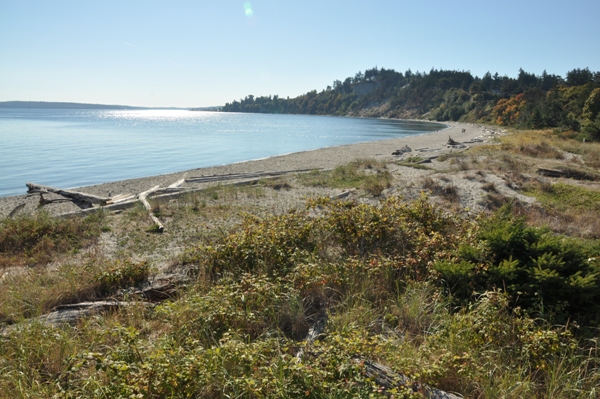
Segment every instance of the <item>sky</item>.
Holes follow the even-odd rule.
[[[403,72],[407,70],[427,72],[433,68],[469,71],[480,78],[487,72],[516,77],[520,69],[539,75],[544,71],[565,77],[568,71],[578,67],[600,72],[600,0],[507,0],[500,2],[431,0],[413,1],[395,0],[345,1],[331,0],[171,1],[137,0],[103,1],[59,0],[0,0],[0,101],[52,101],[163,107],[196,107],[221,105],[249,95],[274,95],[294,97],[312,90],[320,91],[332,83],[376,66]]]

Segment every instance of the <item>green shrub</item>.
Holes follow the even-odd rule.
[[[464,245],[456,252],[453,262],[441,261],[435,264],[435,270],[440,273],[440,277],[459,300],[470,300],[474,292],[481,292],[492,289],[503,289],[509,294],[512,305],[539,312],[543,316],[562,323],[575,316],[581,320],[597,318],[600,311],[600,264],[595,257],[600,253],[599,248],[588,248],[580,242],[553,234],[546,229],[526,226],[524,219],[512,217],[510,207],[504,207],[492,218],[485,222],[477,237],[478,245]]]
[[[400,198],[392,197],[385,200],[378,206],[331,200],[324,198],[309,201],[309,207],[321,208],[324,213],[323,222],[325,230],[332,233],[330,245],[341,247],[345,253],[351,256],[364,256],[380,254],[384,256],[408,259],[411,264],[417,263],[425,267],[435,254],[443,256],[445,251],[457,242],[456,237],[470,227],[468,223],[444,214],[424,197],[409,203],[403,203]]]
[[[120,288],[126,288],[133,287],[144,281],[149,276],[149,264],[145,261],[135,263],[130,260],[119,260],[114,262],[113,266],[104,271],[95,277],[95,281],[98,283],[101,294],[106,295],[115,291]]]
[[[279,216],[274,216],[263,219],[256,217],[246,216],[239,230],[213,245],[201,245],[186,252],[181,260],[185,263],[199,263],[202,268],[202,272],[212,276],[228,273],[250,272],[265,273],[272,275],[285,274],[296,261],[310,257],[318,244],[314,222],[301,212]]]

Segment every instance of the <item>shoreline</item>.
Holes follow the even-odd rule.
[[[374,159],[391,161],[398,158],[391,153],[407,145],[412,149],[410,156],[417,156],[421,153],[417,149],[428,148],[428,156],[435,152],[451,152],[446,147],[449,136],[459,143],[469,142],[473,139],[486,134],[486,126],[453,122],[437,122],[449,126],[439,131],[398,138],[338,146],[327,147],[222,165],[192,169],[173,173],[108,182],[87,186],[77,187],[71,190],[102,196],[108,196],[128,193],[137,194],[157,185],[165,187],[184,177],[238,173],[271,172],[311,168],[331,169],[358,159]],[[24,203],[24,210],[31,212],[38,206],[39,196],[27,197],[25,183],[23,181],[24,194],[14,196],[0,197],[0,218],[5,217],[17,206]],[[43,208],[52,214],[71,212],[78,209],[72,203],[49,204]],[[471,146],[479,143],[467,143]],[[467,129],[463,134],[462,129]],[[40,184],[44,182],[34,182]]]

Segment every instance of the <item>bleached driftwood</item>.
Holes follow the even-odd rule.
[[[168,186],[167,188],[179,188],[185,181],[185,177]]]
[[[205,183],[222,181],[238,179],[250,179],[264,177],[286,175],[284,174],[309,172],[314,170],[318,170],[321,168],[312,168],[310,169],[302,169],[281,171],[269,172],[241,173],[226,174],[220,175],[205,176],[191,177],[185,180],[186,182],[195,183]]]
[[[127,201],[136,198],[136,195],[130,194],[121,194],[119,195],[113,196],[106,204],[108,205],[115,204]]]
[[[413,380],[405,375],[394,371],[385,365],[365,359],[359,356],[354,356],[353,361],[361,366],[365,375],[373,380],[381,387],[385,390],[396,388],[407,388],[419,393],[425,398],[432,399],[460,399],[460,397],[452,394]],[[306,342],[311,343],[320,338],[324,335],[328,317],[326,310],[321,310],[317,315],[314,323],[305,339]],[[296,358],[299,362],[306,355],[305,348],[301,348],[296,355]]]
[[[115,311],[120,308],[137,305],[151,307],[155,304],[146,302],[130,302],[105,300],[105,301],[84,302],[73,304],[61,305],[49,313],[26,321],[28,322],[11,325],[0,330],[0,335],[5,336],[33,322],[37,322],[42,324],[55,326],[66,325],[75,326],[83,318],[97,314]]]
[[[161,186],[157,185],[150,189],[143,192],[138,195],[138,198],[142,203],[148,212],[151,218],[157,226],[159,232],[164,232],[164,227],[158,218],[155,216],[151,206],[147,200],[147,197],[151,194],[159,190]]]
[[[544,176],[557,178],[560,177],[568,177],[568,172],[561,170],[551,169],[538,167],[537,173]]]
[[[54,193],[70,199],[79,206],[83,208],[90,208],[93,204],[104,205],[110,200],[110,198],[97,196],[90,194],[67,190],[60,189],[52,187],[35,184],[36,183],[25,183],[28,188],[28,193],[40,193],[41,196],[44,193]],[[53,200],[43,200],[46,201],[57,202]]]
[[[330,199],[342,199],[347,197],[351,195],[352,194],[356,193],[357,190],[355,189],[351,189],[342,192],[338,194],[332,195],[331,194]]]

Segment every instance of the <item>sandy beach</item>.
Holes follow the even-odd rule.
[[[436,132],[426,134],[394,139],[326,148],[271,157],[264,159],[211,167],[195,169],[169,174],[111,182],[90,186],[75,188],[73,190],[101,196],[112,196],[126,193],[137,194],[157,185],[165,187],[184,177],[190,177],[238,173],[282,171],[312,168],[330,169],[357,159],[393,160],[396,156],[391,153],[408,145],[412,151],[404,156],[433,156],[452,151],[446,146],[450,138],[469,147],[480,143],[477,139],[481,138],[485,142],[490,140],[490,130],[484,126],[458,123],[446,123],[449,127]],[[5,217],[17,206],[25,204],[21,212],[31,212],[38,208],[39,196],[27,196],[25,182],[23,182],[23,195],[0,198],[0,217]],[[48,204],[43,208],[52,214],[58,214],[78,211],[77,207],[71,203]],[[33,182],[41,185],[45,182]],[[60,198],[48,196],[46,198]]]

